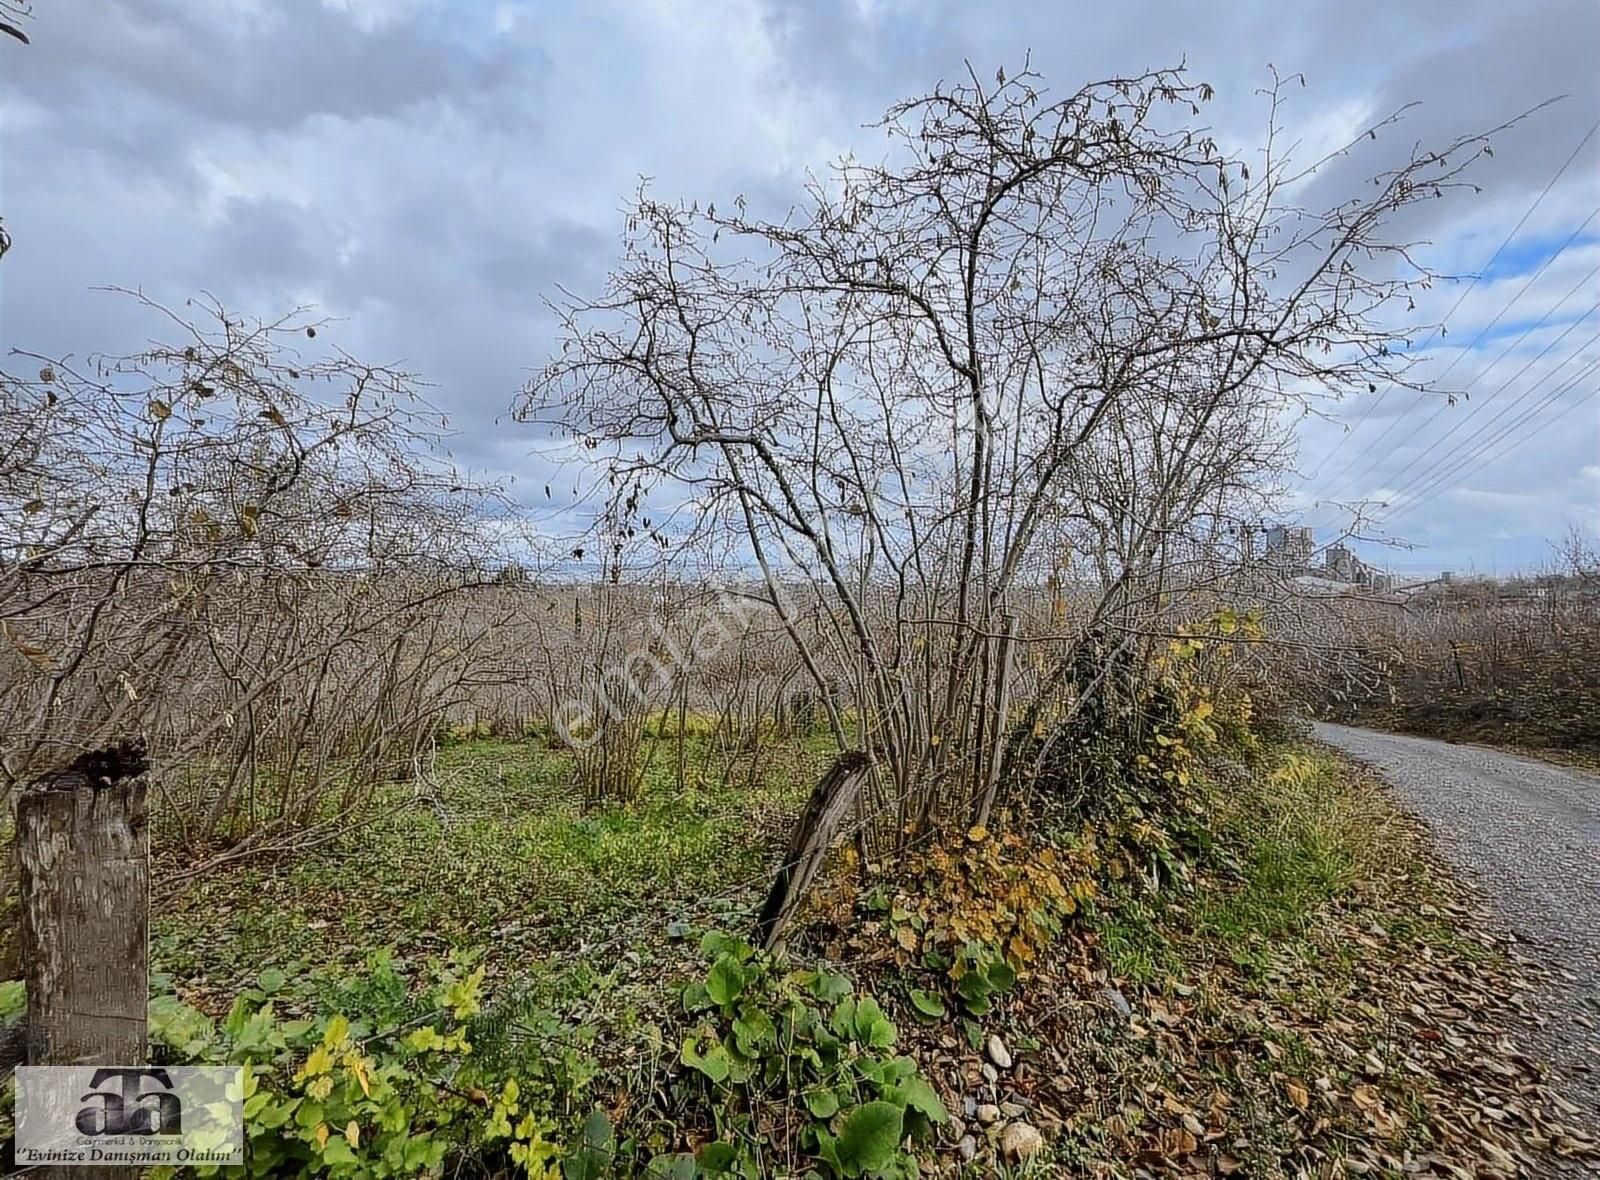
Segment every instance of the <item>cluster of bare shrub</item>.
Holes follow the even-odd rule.
[[[438,449],[440,422],[405,375],[335,354],[305,359],[297,348],[318,330],[300,316],[269,324],[246,322],[208,305],[190,319],[168,312],[174,340],[133,356],[68,360],[22,357],[32,371],[7,374],[0,385],[0,508],[9,526],[0,548],[0,697],[8,723],[0,777],[7,798],[33,775],[79,751],[134,734],[147,740],[157,760],[162,820],[195,842],[318,821],[356,807],[378,781],[404,770],[425,747],[440,713],[466,691],[478,627],[440,605],[481,581],[482,517],[493,494],[464,484]]]
[[[1344,644],[1364,651],[1360,676],[1314,680],[1311,694],[1328,715],[1434,736],[1576,750],[1600,750],[1600,577],[1600,557],[1593,542],[1575,530],[1557,549],[1556,559],[1542,572],[1508,579],[1451,580],[1427,586],[1402,601],[1349,609],[1344,617]]]
[[[352,814],[387,780],[421,775],[441,728],[541,736],[572,749],[575,782],[591,802],[631,800],[655,743],[672,741],[682,782],[687,733],[698,724],[724,781],[754,781],[778,734],[812,729],[872,756],[863,808],[883,817],[890,843],[941,819],[980,819],[1049,752],[1048,736],[1100,682],[1080,675],[1086,650],[1137,668],[1188,621],[1243,598],[1275,610],[1290,649],[1313,660],[1335,647],[1308,638],[1282,584],[1249,565],[1242,523],[1260,519],[1289,458],[1287,415],[1317,399],[1410,380],[1405,309],[1429,277],[1387,227],[1406,207],[1456,188],[1484,139],[1408,154],[1361,192],[1317,212],[1297,204],[1321,169],[1383,128],[1324,159],[1293,164],[1279,142],[1277,85],[1264,150],[1248,159],[1227,155],[1196,124],[1210,88],[1166,70],[1049,97],[1034,74],[944,87],[887,113],[888,163],[844,162],[781,221],[638,195],[619,264],[602,295],[560,305],[565,344],[516,407],[603,477],[610,494],[596,520],[511,545],[518,521],[508,499],[456,471],[443,448],[444,423],[406,375],[310,344],[319,326],[301,317],[250,323],[211,305],[168,316],[174,343],[79,363],[15,354],[0,387],[0,695],[9,723],[0,776],[6,794],[73,752],[135,734],[152,745],[162,824],[183,842],[262,841]]]
[[[1227,156],[1193,122],[1210,89],[1166,71],[1094,84],[1056,101],[1033,74],[965,82],[895,106],[881,123],[892,147],[885,164],[845,160],[781,220],[758,219],[744,203],[678,204],[641,191],[628,219],[622,261],[599,296],[564,301],[562,352],[525,390],[520,414],[562,433],[606,472],[613,494],[588,543],[618,558],[648,545],[664,514],[690,546],[723,546],[760,575],[763,594],[818,693],[843,680],[855,729],[838,737],[873,754],[875,789],[900,834],[940,818],[986,815],[1002,782],[1028,777],[1020,757],[1038,724],[1077,707],[1072,671],[1085,642],[1141,653],[1193,615],[1197,600],[1241,590],[1239,524],[1258,518],[1286,459],[1285,413],[1316,398],[1407,382],[1405,310],[1428,277],[1385,227],[1408,205],[1441,196],[1485,147],[1481,138],[1414,153],[1333,208],[1314,212],[1296,204],[1327,159],[1292,165],[1277,136],[1278,89],[1264,151],[1248,160]]]

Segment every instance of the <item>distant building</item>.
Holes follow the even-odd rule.
[[[1267,562],[1296,573],[1308,571],[1315,548],[1314,535],[1312,528],[1280,525],[1267,528],[1265,535],[1265,553]]]
[[[1359,586],[1376,592],[1385,593],[1393,589],[1394,581],[1393,577],[1370,566],[1343,544],[1333,544],[1324,552],[1324,576],[1331,580]]]
[[[1325,576],[1333,580],[1350,583],[1359,582],[1358,571],[1363,567],[1358,557],[1346,547],[1340,544],[1335,544],[1328,547],[1324,555]]]
[[[1347,546],[1336,542],[1321,552],[1319,561],[1314,530],[1305,526],[1277,525],[1264,529],[1264,559],[1266,563],[1291,576],[1314,578],[1384,593],[1393,590],[1394,578],[1369,565]]]

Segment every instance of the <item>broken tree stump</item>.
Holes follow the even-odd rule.
[[[781,944],[784,933],[812,879],[835,841],[840,823],[855,801],[871,769],[871,759],[861,751],[847,751],[839,756],[814,789],[796,824],[794,832],[757,921],[756,934],[758,945],[771,951]]]
[[[17,802],[16,850],[19,875],[22,964],[27,1000],[24,1049],[28,1065],[133,1065],[147,1061],[149,862],[148,858],[146,758],[143,743],[129,742],[84,754],[63,769],[46,774],[23,791]]]

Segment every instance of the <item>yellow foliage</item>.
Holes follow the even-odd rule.
[[[966,833],[966,840],[957,847],[935,847],[911,860],[907,882],[894,896],[888,912],[896,960],[904,967],[920,955],[938,952],[952,960],[951,978],[958,977],[966,963],[955,954],[969,943],[983,943],[1002,955],[1019,973],[1035,962],[1058,929],[1062,919],[1076,910],[1079,900],[1092,895],[1093,844],[1065,856],[1050,846],[1027,841],[1011,832],[1000,836],[977,826]]]

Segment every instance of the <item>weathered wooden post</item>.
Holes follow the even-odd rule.
[[[16,838],[27,1011],[24,1051],[28,1065],[135,1065],[147,1061],[149,862],[146,817],[147,765],[143,743],[129,742],[80,756],[66,768],[44,775],[18,798]]]
[[[835,841],[839,824],[856,799],[871,767],[870,757],[859,751],[847,751],[839,756],[814,789],[797,822],[793,835],[758,918],[756,931],[757,943],[770,951],[781,944],[785,930],[797,909],[809,884]]]

